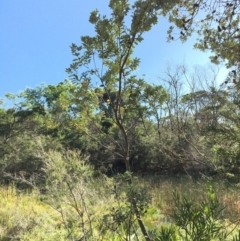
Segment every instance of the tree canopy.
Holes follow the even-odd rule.
[[[187,40],[188,37],[195,33],[197,34],[197,41],[194,47],[204,51],[209,50],[212,52],[211,59],[212,62],[217,64],[223,61],[228,68],[235,67],[239,72],[240,66],[240,4],[239,0],[229,0],[225,1],[219,0],[210,1],[206,0],[196,0],[190,1],[180,0],[173,3],[170,8],[165,9],[161,9],[160,13],[164,16],[168,16],[169,21],[174,24],[169,28],[168,35],[168,40],[171,41],[176,39],[174,29],[175,25],[180,31],[180,38],[183,42]],[[157,1],[160,5],[161,5],[161,1]]]

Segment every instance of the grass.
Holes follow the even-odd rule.
[[[177,191],[187,197],[192,197],[198,199],[207,195],[206,191],[209,185],[211,185],[215,191],[218,199],[223,207],[225,207],[224,214],[227,218],[231,219],[235,219],[240,216],[240,196],[239,187],[230,184],[224,181],[217,180],[209,182],[203,179],[194,180],[187,177],[162,177],[157,176],[153,177],[148,177],[140,178],[140,181],[152,195],[152,205],[157,208],[168,213],[168,209],[173,205],[172,199],[172,195],[173,191]]]
[[[0,188],[0,241],[15,240],[33,241],[44,240],[75,240],[80,237],[83,233],[91,231],[96,240],[121,240],[120,236],[124,234],[124,229],[114,233],[106,229],[113,224],[113,217],[110,213],[120,207],[120,209],[124,215],[126,208],[124,196],[119,197],[118,201],[114,198],[113,187],[113,180],[105,177],[101,177],[91,182],[78,184],[72,194],[67,190],[57,197],[53,195],[44,196],[37,191],[19,193],[14,186],[4,187]],[[187,178],[172,178],[148,177],[138,179],[138,183],[149,192],[152,197],[148,210],[143,219],[148,229],[154,229],[159,228],[163,225],[170,225],[172,221],[170,214],[174,208],[173,198],[172,194],[174,190],[182,194],[186,197],[193,198],[198,202],[200,198],[206,197],[206,192],[209,182],[202,180],[194,181]],[[239,189],[225,183],[219,181],[210,183],[214,189],[222,207],[225,207],[222,213],[224,217],[222,221],[225,222],[229,230],[233,228],[235,224],[238,224],[238,219],[240,215],[240,198]]]
[[[60,215],[56,212],[48,205],[40,201],[39,197],[39,193],[35,192],[27,193],[18,193],[14,186],[9,186],[8,188],[2,187],[0,190],[1,194],[0,199],[0,241],[15,240],[53,240],[59,231],[57,227],[61,226],[61,219]]]

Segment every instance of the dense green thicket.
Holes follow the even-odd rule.
[[[56,85],[43,85],[34,89],[27,89],[19,95],[7,94],[8,98],[14,100],[14,105],[8,109],[2,107],[0,111],[0,160],[1,176],[3,180],[20,180],[24,178],[26,183],[31,179],[35,184],[45,182],[41,171],[43,163],[42,151],[66,149],[76,149],[81,150],[82,155],[89,156],[90,161],[97,171],[103,172],[109,175],[127,170],[134,172],[150,172],[178,174],[219,173],[238,181],[240,149],[239,144],[239,83],[237,79],[238,68],[231,72],[224,84],[219,87],[215,82],[215,77],[207,70],[197,71],[190,73],[185,66],[167,67],[165,75],[160,77],[159,85],[148,84],[144,79],[136,76],[135,72],[141,60],[133,55],[135,46],[143,41],[143,34],[151,30],[152,26],[158,23],[158,14],[169,15],[171,21],[181,28],[180,22],[187,18],[180,15],[185,7],[188,11],[190,20],[184,23],[185,39],[192,33],[194,20],[199,9],[221,11],[221,29],[225,22],[232,18],[229,28],[234,32],[231,36],[237,41],[236,35],[239,31],[239,18],[235,15],[239,8],[235,1],[227,2],[225,7],[220,10],[215,10],[216,6],[211,6],[204,2],[194,3],[181,2],[161,3],[157,1],[137,1],[131,6],[128,1],[112,1],[108,3],[112,13],[111,17],[101,16],[97,10],[92,12],[89,21],[95,27],[96,36],[82,36],[80,45],[72,44],[71,49],[74,59],[72,64],[66,70],[70,76],[71,80],[66,80]],[[235,51],[231,56],[225,56],[225,60],[229,60],[229,67],[238,65],[239,52]],[[200,29],[204,32],[210,26],[212,17],[206,17]],[[218,39],[226,42],[226,49],[230,43],[219,32]],[[212,47],[212,51],[218,53],[224,59],[219,48]],[[124,21],[131,16],[131,21]],[[210,40],[209,46],[215,45]],[[213,28],[210,34],[215,34]]]
[[[174,67],[164,78],[164,86],[151,86],[142,80],[143,90],[127,89],[122,93],[127,96],[121,107],[122,121],[129,130],[128,135],[130,163],[132,172],[153,172],[161,174],[187,174],[194,175],[200,172],[208,175],[212,171],[238,181],[240,155],[239,106],[239,90],[238,85],[228,85],[219,88],[212,86],[208,86],[204,89],[181,89],[181,84],[187,79],[186,72],[181,72],[186,69],[181,67],[174,70]],[[86,95],[84,84],[75,85],[68,80],[57,85],[42,86],[35,89],[28,89],[16,97],[21,97],[18,104],[9,109],[1,109],[0,127],[1,177],[5,180],[19,180],[23,177],[27,180],[31,179],[36,184],[44,180],[42,173],[43,163],[42,151],[66,149],[72,150],[76,149],[80,150],[82,155],[87,156],[97,171],[109,174],[126,171],[122,147],[124,141],[120,131],[111,114],[111,106],[106,102],[114,100],[114,94],[111,100],[105,99],[103,87],[91,87]],[[195,73],[195,78],[200,77]]]

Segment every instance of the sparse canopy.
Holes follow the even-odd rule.
[[[212,1],[206,0],[195,0],[191,1],[179,0],[169,9],[162,9],[161,12],[164,16],[168,16],[170,22],[180,29],[180,37],[183,42],[195,31],[198,35],[197,43],[193,46],[203,51],[210,50],[213,54],[211,57],[211,61],[217,64],[222,61],[226,61],[226,67],[234,67],[240,68],[240,0],[216,0]],[[174,27],[170,26],[168,33],[168,41],[174,40]]]

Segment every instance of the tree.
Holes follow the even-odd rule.
[[[143,94],[147,92],[148,85],[142,80],[133,75],[140,62],[140,58],[131,57],[135,46],[143,40],[143,34],[151,29],[152,25],[157,24],[157,17],[155,9],[157,6],[155,1],[136,1],[132,7],[127,1],[112,1],[108,4],[112,11],[112,17],[108,20],[106,16],[101,17],[97,10],[92,12],[89,20],[95,27],[96,33],[96,37],[85,36],[81,37],[82,45],[78,46],[72,43],[71,49],[73,54],[76,58],[67,70],[75,83],[79,83],[86,88],[86,92],[92,88],[91,83],[91,76],[96,76],[99,81],[100,87],[95,88],[96,96],[99,100],[99,109],[102,113],[101,123],[104,131],[107,132],[112,126],[116,125],[120,131],[125,144],[122,149],[127,171],[130,171],[130,162],[129,164],[130,149],[128,136],[129,132],[127,129],[130,125],[135,126],[137,121],[145,115],[147,109],[146,106],[140,104],[143,99]],[[129,16],[130,9],[131,11],[131,23],[128,27],[125,22]],[[85,71],[78,75],[78,70],[86,67]],[[101,61],[101,67],[96,66],[99,61]]]
[[[161,104],[167,96],[159,87],[156,90],[148,85],[144,80],[136,77],[134,73],[140,63],[140,59],[133,56],[134,47],[143,40],[143,34],[151,29],[152,26],[157,23],[157,17],[156,10],[158,7],[155,1],[136,1],[131,7],[129,2],[125,0],[110,0],[109,5],[112,12],[111,17],[101,16],[97,9],[91,13],[89,21],[94,25],[96,34],[94,37],[86,36],[81,37],[82,44],[79,46],[72,43],[71,50],[75,58],[72,63],[66,71],[71,75],[73,81],[85,88],[85,93],[91,92],[99,102],[99,107],[97,111],[101,117],[102,133],[109,137],[109,132],[115,128],[119,129],[119,134],[118,138],[114,140],[117,149],[116,154],[124,160],[127,172],[131,173],[130,157],[132,149],[132,141],[131,134],[140,121],[144,126],[144,119],[147,113],[151,100],[157,93],[164,94],[159,99]],[[147,233],[140,216],[140,212],[135,197],[131,197],[131,201],[141,230],[146,240],[150,240]],[[99,87],[95,88],[95,93],[90,90],[94,89],[92,82],[93,76],[98,79]],[[85,117],[89,119],[95,118],[87,114]],[[129,15],[132,21],[127,25]],[[131,186],[131,177],[128,182]]]

